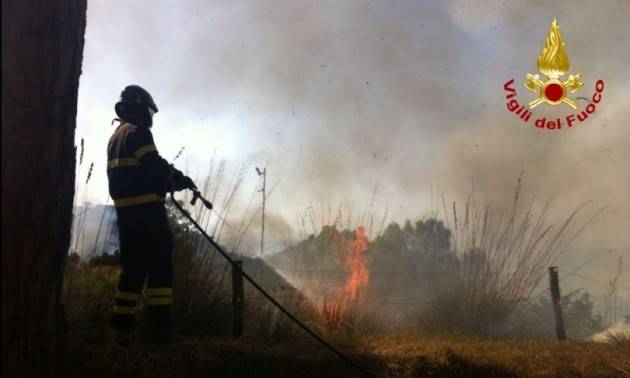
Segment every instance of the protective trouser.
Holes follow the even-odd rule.
[[[132,326],[143,286],[147,279],[146,297],[147,315],[155,332],[164,332],[170,330],[172,326],[170,311],[173,302],[172,295],[172,278],[173,274],[172,257],[173,240],[165,208],[163,202],[153,202],[133,206],[117,207],[120,243],[120,262],[123,270],[120,275],[115,304],[112,317],[112,326],[121,331],[128,331]]]

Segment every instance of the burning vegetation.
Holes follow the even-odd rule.
[[[324,299],[321,309],[321,316],[323,321],[328,328],[337,328],[352,321],[353,317],[353,310],[356,305],[360,292],[367,287],[369,280],[368,257],[367,253],[370,243],[364,227],[358,227],[354,233],[354,239],[346,240],[342,240],[341,244],[342,248],[339,255],[340,265],[346,269],[347,277],[342,286],[330,288],[330,296]]]
[[[445,200],[442,219],[432,217],[414,222],[406,221],[402,226],[393,221],[381,233],[370,238],[364,227],[339,230],[336,224],[323,227],[320,232],[266,260],[317,306],[324,326],[331,330],[356,330],[365,324],[377,325],[381,329],[414,329],[429,333],[452,333],[462,335],[490,337],[530,334],[553,336],[553,330],[543,331],[522,328],[533,302],[548,293],[540,282],[546,278],[546,269],[594,219],[598,212],[582,221],[582,208],[576,209],[558,224],[549,220],[550,205],[523,207],[520,202],[521,183],[519,179],[512,204],[507,210],[495,209],[490,203],[481,203],[471,195],[461,207],[452,202],[448,213]],[[598,324],[590,311],[581,324]],[[597,326],[587,330],[573,330],[574,334],[596,332]],[[566,300],[577,299],[574,291]],[[587,297],[585,304],[591,303]]]

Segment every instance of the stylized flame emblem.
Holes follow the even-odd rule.
[[[556,18],[554,18],[547,36],[545,46],[539,56],[537,62],[537,67],[540,72],[548,77],[543,83],[538,74],[535,75],[528,73],[524,85],[528,89],[533,92],[538,92],[539,97],[533,101],[529,103],[529,107],[533,108],[544,102],[550,105],[556,105],[564,103],[577,110],[577,103],[572,99],[567,96],[569,92],[573,93],[580,89],[583,85],[581,81],[581,74],[570,75],[566,81],[561,81],[560,77],[564,75],[570,68],[570,63],[560,31]]]

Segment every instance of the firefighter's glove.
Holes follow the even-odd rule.
[[[190,177],[186,176],[184,176],[181,183],[182,183],[182,188],[184,189],[197,190],[197,188],[194,182]]]
[[[197,188],[192,179],[188,176],[184,176],[181,172],[177,171],[174,175],[171,183],[173,191],[179,191],[187,189],[196,190]]]

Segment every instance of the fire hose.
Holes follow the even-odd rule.
[[[204,230],[179,203],[175,200],[173,191],[170,195],[173,203],[178,209],[195,227],[232,267],[236,270],[257,290],[286,316],[326,348],[332,352],[348,364],[366,376],[373,377],[374,375],[358,364],[348,356],[335,347],[301,321],[274,298],[264,289],[236,263],[222,247],[210,236]],[[213,206],[211,202],[204,198],[198,190],[192,189],[193,193],[193,197],[190,203],[194,206],[197,200],[201,200],[203,204],[208,210],[212,210]]]

